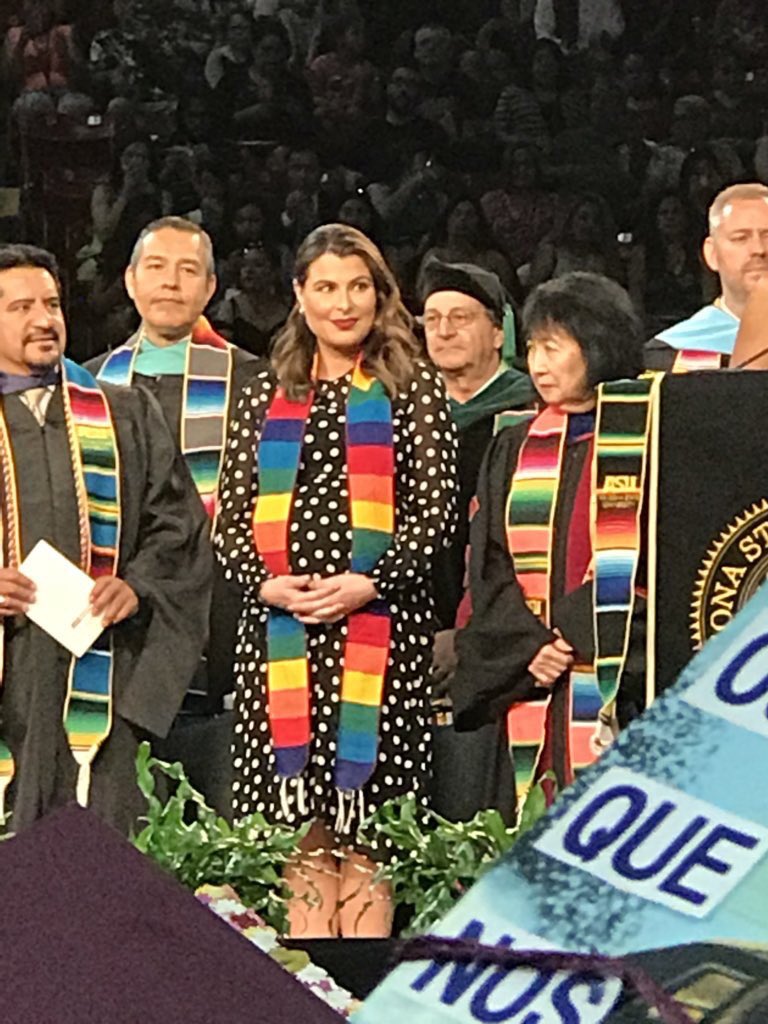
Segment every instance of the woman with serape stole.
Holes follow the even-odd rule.
[[[577,770],[590,764],[610,742],[615,731],[643,708],[645,579],[644,485],[654,381],[633,379],[642,367],[642,330],[625,291],[613,281],[591,273],[571,273],[539,286],[528,299],[523,316],[530,374],[541,399],[540,411],[531,420],[503,429],[490,446],[478,483],[479,509],[472,524],[470,569],[471,619],[457,637],[459,664],[450,687],[457,730],[472,729],[500,717],[507,717],[518,805],[534,781],[552,771],[560,788],[571,782]]]
[[[428,680],[433,625],[429,583],[432,555],[451,534],[456,484],[454,431],[441,381],[434,369],[418,359],[418,348],[394,278],[376,247],[361,233],[345,225],[328,225],[313,232],[298,251],[294,276],[296,304],[275,343],[271,366],[246,386],[235,417],[222,476],[216,548],[223,565],[247,591],[236,650],[235,816],[261,811],[268,820],[313,824],[303,844],[305,860],[289,872],[288,883],[295,895],[288,908],[293,935],[387,935],[391,922],[390,902],[384,886],[371,884],[374,851],[360,849],[355,840],[359,824],[388,798],[411,792],[424,800],[429,775]]]

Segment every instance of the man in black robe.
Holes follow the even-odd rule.
[[[4,627],[4,667],[0,697],[0,735],[12,754],[16,769],[9,789],[12,831],[18,831],[55,807],[74,799],[78,773],[62,720],[71,661],[70,654],[25,615],[35,600],[35,586],[17,567],[42,538],[75,563],[80,565],[85,519],[88,545],[92,536],[76,482],[81,474],[63,389],[69,387],[62,359],[66,338],[55,260],[48,253],[28,246],[0,247],[0,382],[3,436],[3,566],[0,570],[0,622]],[[92,764],[89,804],[108,821],[127,833],[143,806],[136,782],[135,755],[140,738],[166,735],[180,706],[187,682],[202,652],[212,567],[205,517],[156,402],[145,394],[105,385],[100,388],[112,417],[119,464],[119,541],[115,574],[99,577],[90,596],[92,609],[108,627],[113,649],[112,725]],[[17,516],[18,540],[13,535]]]
[[[495,274],[473,264],[453,264],[434,259],[426,265],[422,279],[423,322],[429,356],[442,373],[459,436],[458,470],[459,480],[459,524],[452,544],[437,554],[433,563],[433,588],[440,630],[435,637],[433,679],[438,699],[447,693],[447,681],[456,665],[454,644],[459,608],[465,592],[465,567],[471,510],[481,463],[502,414],[531,407],[536,394],[527,375],[508,366],[503,359],[514,355],[513,315],[502,284]],[[449,721],[435,729],[434,807],[450,818],[466,819],[484,807],[497,807],[510,816],[514,805],[509,758],[504,730],[494,724],[473,733],[457,734]],[[505,313],[508,339],[505,346]]]
[[[138,333],[127,342],[123,373],[112,375],[114,353],[107,353],[89,362],[87,367],[101,379],[116,380],[149,391],[158,400],[166,420],[184,455],[184,435],[190,431],[185,400],[188,374],[195,374],[187,350],[200,333],[209,340],[213,332],[201,316],[216,288],[211,238],[197,224],[179,217],[165,217],[148,225],[139,235],[125,277],[126,287],[142,319]],[[158,757],[183,763],[191,781],[222,814],[229,812],[231,713],[224,710],[225,695],[233,690],[233,658],[241,599],[235,584],[225,581],[221,570],[215,566],[208,647],[205,658],[194,674],[181,713],[168,738],[154,747]],[[220,430],[208,450],[220,467],[227,429],[239,391],[260,363],[255,357],[218,337],[222,354],[212,353],[225,368],[227,397]],[[215,493],[209,496],[209,514],[215,510]],[[187,460],[193,470],[195,455]]]

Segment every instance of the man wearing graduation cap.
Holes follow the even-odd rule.
[[[753,290],[768,273],[768,187],[758,183],[732,185],[718,194],[709,210],[709,234],[703,244],[703,255],[706,263],[720,278],[721,294],[713,303],[701,309],[691,317],[662,332],[646,346],[646,364],[649,369],[679,372],[720,368],[731,365],[736,339],[744,309]]]
[[[442,628],[436,636],[433,663],[433,681],[439,698],[455,665],[454,640],[458,609],[464,595],[465,555],[469,537],[470,509],[482,460],[503,414],[531,408],[536,394],[527,375],[509,366],[514,354],[514,316],[504,288],[495,274],[473,264],[447,263],[436,258],[426,263],[422,278],[423,324],[429,356],[442,373],[459,436],[459,524],[452,544],[434,558],[433,585],[438,619]],[[471,817],[480,808],[514,806],[506,738],[494,725],[469,734],[457,735],[449,725],[436,730],[433,804],[440,813],[456,819]],[[457,765],[462,773],[462,786],[455,785]]]

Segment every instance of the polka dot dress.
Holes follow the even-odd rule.
[[[346,623],[307,626],[311,681],[312,738],[308,765],[300,777],[283,780],[276,774],[270,732],[266,686],[266,606],[258,598],[258,589],[268,575],[252,544],[251,520],[258,487],[256,460],[259,436],[276,385],[270,371],[263,371],[244,389],[232,425],[220,489],[221,507],[215,543],[227,576],[236,579],[247,591],[237,639],[233,801],[236,818],[258,811],[270,821],[296,824],[319,817],[333,830],[339,843],[352,844],[360,821],[389,798],[411,792],[425,800],[430,768],[428,678],[433,627],[429,579],[432,554],[452,533],[455,490],[455,436],[441,382],[432,368],[420,364],[407,393],[392,401],[396,473],[396,527],[392,544],[371,574],[382,598],[388,601],[392,618],[392,641],[380,717],[377,764],[370,779],[358,793],[339,794],[333,780]],[[307,424],[290,525],[290,549],[293,572],[326,576],[350,570],[351,538],[345,446],[345,412],[351,374],[339,380],[319,382]]]

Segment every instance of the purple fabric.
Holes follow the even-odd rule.
[[[2,914],[0,966],[1,1020],[21,1024],[83,1024],[94,1020],[115,1024],[212,1024],[221,1020],[231,1024],[340,1024],[342,1018],[306,990],[279,965],[256,949],[93,814],[72,805],[45,817],[15,838],[0,844],[0,906]]]
[[[527,967],[544,971],[565,971],[589,973],[603,977],[615,977],[634,989],[650,1008],[654,1008],[663,1024],[693,1024],[689,1014],[645,972],[621,959],[592,954],[579,954],[541,951],[509,950],[501,947],[489,946],[470,940],[423,936],[404,942],[397,955],[397,961],[428,960],[484,963],[504,968]]]
[[[10,374],[0,371],[0,395],[17,394],[32,389],[57,385],[60,380],[60,371],[58,365],[42,373],[33,373],[29,375],[20,375]]]

